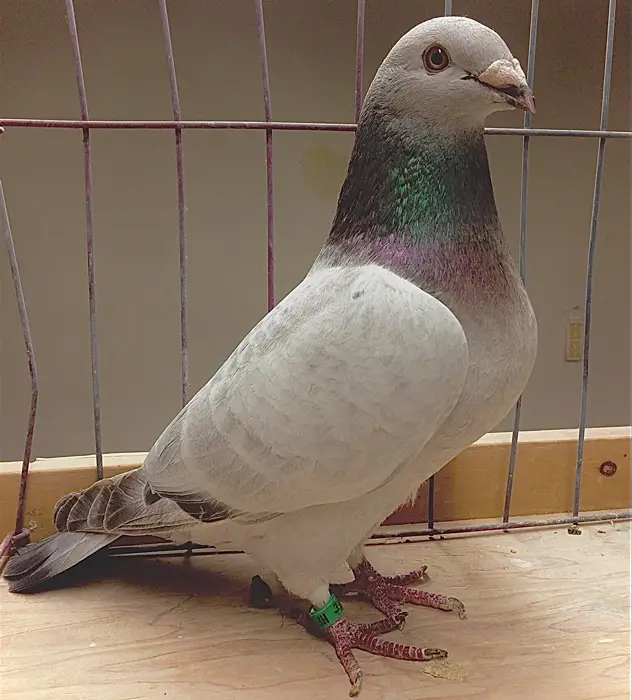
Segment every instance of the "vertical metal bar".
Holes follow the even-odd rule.
[[[4,192],[1,180],[0,181],[0,218],[4,232],[9,261],[25,344],[31,384],[31,397],[29,415],[26,434],[16,516],[15,535],[21,533],[24,523],[24,510],[29,467],[31,455],[38,399],[38,379],[35,356],[26,306],[10,224]]]
[[[433,531],[435,522],[435,477],[433,474],[428,481],[428,529]],[[452,13],[452,0],[445,0],[444,9],[444,15],[449,17]]]
[[[527,209],[528,181],[528,170],[530,137],[527,133],[523,137],[522,160],[521,189],[520,247],[519,265],[522,282],[526,281]],[[521,417],[522,399],[522,394],[516,403],[509,462],[502,522],[507,523],[509,519],[517,456]],[[539,8],[539,0],[532,0],[531,9],[530,30],[527,69],[527,81],[530,87],[533,88],[535,65]],[[532,115],[529,111],[524,114],[524,129],[531,128]]]
[[[435,520],[435,477],[434,475],[430,477],[428,484],[428,530],[434,530]]]
[[[93,218],[91,152],[90,128],[83,128],[85,209],[86,213],[88,283],[90,326],[94,424],[97,479],[103,479],[103,459],[101,425],[100,390],[98,363],[97,319],[96,302],[96,293],[94,263],[94,241]],[[86,93],[73,0],[66,0],[66,11],[69,30],[71,39],[82,121],[89,120]]]
[[[602,137],[599,140],[594,187],[588,253],[586,280],[583,355],[583,366],[580,417],[573,508],[573,516],[577,517],[579,513],[584,450],[585,433],[587,417],[587,403],[589,379],[589,359],[591,327],[593,276],[597,234],[597,227],[604,162],[606,139]],[[610,0],[609,5],[602,98],[600,125],[601,131],[607,128],[609,110],[615,25],[616,0]]]
[[[359,123],[363,100],[363,81],[364,49],[365,19],[366,0],[358,0],[357,9],[356,55],[355,78],[355,122]]]
[[[181,381],[182,403],[183,407],[188,401],[189,380],[188,375],[188,332],[187,277],[187,242],[185,217],[184,174],[182,129],[175,127],[178,209],[180,297],[181,355]],[[171,35],[166,0],[159,0],[163,39],[168,69],[173,115],[175,121],[181,121],[181,113]]]
[[[274,201],[273,135],[273,130],[269,128],[266,131],[266,167],[267,189],[267,235],[268,263],[268,311],[275,306],[275,269],[274,246],[274,226],[275,222]],[[263,9],[263,0],[255,0],[261,66],[265,122],[271,122],[271,101],[266,39]]]

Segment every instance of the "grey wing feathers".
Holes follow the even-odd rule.
[[[53,519],[58,533],[44,540],[20,548],[9,561],[3,573],[11,592],[24,592],[58,575],[86,559],[124,535],[131,536],[153,535],[169,538],[179,531],[188,531],[195,525],[195,521],[211,522],[225,519],[234,514],[227,506],[211,498],[195,494],[177,495],[177,502],[170,499],[168,493],[156,493],[149,485],[145,466],[96,482],[83,491],[68,494],[59,500],[55,507]],[[179,462],[179,423],[183,410],[150,453],[150,458],[175,467],[186,479],[186,471]]]
[[[143,470],[139,468],[95,483],[83,491],[66,495],[55,505],[54,524],[59,532],[39,542],[33,543],[19,549],[9,561],[3,573],[11,592],[23,592],[49,580],[83,561],[124,535],[153,535],[168,538],[175,532],[190,529],[194,521],[185,511],[169,500],[151,497]]]
[[[109,534],[97,534],[77,532],[57,534],[38,542],[27,545],[19,549],[8,562],[2,575],[8,582],[9,591],[18,593],[34,587],[56,576],[88,558],[117,539],[119,535]]]
[[[185,514],[201,522],[210,523],[233,518],[242,522],[259,522],[275,517],[277,513],[248,513],[220,501],[207,492],[200,491],[196,480],[184,465],[181,452],[184,422],[188,413],[202,398],[199,393],[183,408],[162,433],[146,457],[143,467],[143,474],[146,481],[143,494],[144,502],[148,505],[156,503],[163,499],[171,505],[175,504]]]
[[[68,494],[59,501],[55,508],[54,521],[56,528],[61,532],[71,532],[75,531],[115,533],[119,535],[148,535],[167,536],[175,531],[190,528],[192,524],[191,518],[173,503],[164,499],[158,499],[153,502],[147,493],[147,484],[143,469],[139,468],[95,483],[81,492]]]

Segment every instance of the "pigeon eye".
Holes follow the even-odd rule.
[[[450,59],[448,53],[444,48],[438,45],[433,45],[424,52],[423,61],[425,66],[428,71],[434,73],[442,71],[450,65]]]

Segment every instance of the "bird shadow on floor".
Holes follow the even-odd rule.
[[[232,597],[247,600],[251,577],[257,573],[254,566],[246,561],[248,555],[213,555],[213,559],[239,558],[241,566],[231,562],[229,567],[230,573],[221,572],[222,562],[210,568],[206,563],[199,565],[187,556],[160,559],[151,557],[115,556],[99,554],[66,571],[38,587],[33,589],[33,594],[57,590],[95,585],[115,581],[161,592],[170,592],[177,595],[193,595],[207,597]],[[210,559],[211,556],[194,559]]]
[[[211,607],[230,604],[236,614],[257,611],[264,612],[268,610],[296,620],[299,612],[305,610],[308,604],[288,594],[271,572],[262,572],[265,583],[259,578],[259,589],[258,603],[253,598],[253,576],[258,576],[258,566],[245,554],[224,554],[201,556],[156,557],[140,556],[111,556],[106,553],[100,553],[21,595],[35,595],[58,591],[82,589],[114,584],[141,590],[150,595],[162,596],[167,595],[195,597]],[[261,594],[261,585],[266,589]]]

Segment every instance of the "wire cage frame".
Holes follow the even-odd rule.
[[[173,131],[175,139],[179,253],[181,398],[183,407],[189,400],[186,192],[183,148],[184,132],[191,129],[258,130],[265,132],[267,201],[267,293],[268,311],[275,306],[275,240],[274,133],[278,131],[309,131],[354,132],[361,113],[365,40],[366,0],[357,0],[355,79],[355,121],[351,123],[273,122],[263,0],[252,0],[256,15],[265,121],[182,120],[167,1],[157,0],[172,103],[173,120],[163,121],[90,120],[77,25],[73,0],[65,0],[66,17],[74,62],[81,119],[75,120],[0,118],[0,136],[6,128],[81,129],[83,138],[85,217],[92,380],[93,422],[97,480],[103,479],[103,453],[101,421],[97,295],[95,268],[91,134],[94,129],[164,129]],[[609,0],[599,128],[594,130],[532,128],[532,114],[525,112],[523,128],[485,128],[487,135],[518,137],[522,138],[519,266],[521,278],[526,281],[527,216],[530,141],[532,137],[594,138],[598,142],[587,255],[584,307],[583,364],[572,513],[563,516],[534,519],[511,519],[511,508],[520,432],[522,397],[518,399],[515,409],[502,517],[496,522],[442,527],[435,519],[435,476],[428,479],[427,528],[375,533],[372,538],[377,541],[399,537],[444,535],[525,528],[609,520],[626,520],[632,518],[632,510],[581,514],[580,502],[589,388],[593,279],[606,144],[609,139],[631,139],[632,131],[608,131],[616,10],[617,0]],[[36,357],[4,191],[0,180],[0,215],[25,346],[31,389],[30,407],[26,430],[14,530],[6,535],[0,545],[0,558],[12,548],[28,538],[29,530],[24,527],[25,504],[38,406],[39,390]],[[112,553],[172,556],[180,554],[214,554],[218,550],[189,543],[185,545],[154,544],[112,547]],[[526,75],[529,86],[533,88],[538,30],[539,0],[531,0],[528,52]],[[444,0],[444,15],[453,14],[453,0]]]

